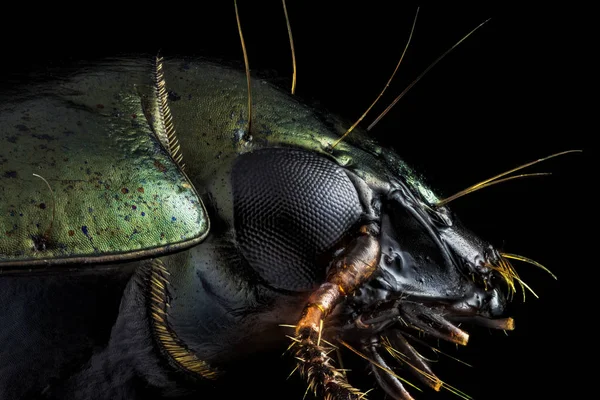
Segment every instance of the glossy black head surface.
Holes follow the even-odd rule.
[[[436,209],[422,201],[402,186],[388,195],[382,208],[381,235],[382,254],[378,270],[374,277],[349,300],[350,312],[359,324],[370,325],[367,335],[392,327],[424,329],[422,325],[434,326],[430,333],[441,338],[454,341],[451,331],[460,331],[453,323],[462,321],[507,328],[512,320],[494,320],[503,316],[506,304],[504,279],[495,267],[500,259],[499,253],[490,245],[469,231],[444,207]]]

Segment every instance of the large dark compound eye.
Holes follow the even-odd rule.
[[[269,148],[241,155],[234,166],[232,176],[234,207],[234,223],[237,241],[244,256],[251,266],[272,286],[289,290],[309,290],[323,280],[327,263],[322,256],[344,237],[361,216],[363,210],[355,187],[342,168],[331,160],[311,152],[287,148]]]

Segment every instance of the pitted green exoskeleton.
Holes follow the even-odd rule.
[[[157,114],[159,107],[139,101],[151,95],[139,94],[145,90],[153,90],[147,65],[131,62],[122,65],[113,72],[102,71],[102,66],[73,78],[40,85],[31,91],[13,96],[7,93],[0,113],[4,162],[1,185],[3,234],[0,239],[3,272],[63,264],[67,265],[96,262],[118,261],[166,252],[198,243],[208,232],[208,219],[195,190],[154,135],[152,127],[144,118],[144,107]],[[49,183],[51,190],[32,174],[38,174]],[[146,102],[158,102],[156,97]],[[47,235],[47,243],[40,244]]]

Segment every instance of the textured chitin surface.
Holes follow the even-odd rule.
[[[140,88],[152,86],[149,63],[126,61],[80,69],[73,75],[35,85],[28,85],[11,97],[0,99],[0,268],[21,263],[56,263],[97,260],[101,258],[129,258],[147,251],[158,253],[167,248],[196,241],[207,233],[208,225],[203,206],[194,189],[155,137],[142,109],[143,99]],[[45,178],[52,190],[39,178],[34,173]]]
[[[290,290],[303,290],[312,288],[325,269],[319,257],[345,235],[351,226],[356,223],[363,211],[355,188],[343,169],[333,162],[321,156],[303,150],[280,148],[260,150],[240,156],[234,167],[232,177],[234,197],[234,221],[237,240],[247,261],[264,279],[274,286]]]

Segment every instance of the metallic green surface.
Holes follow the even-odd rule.
[[[0,271],[46,264],[105,262],[160,254],[199,243],[208,232],[208,221],[204,208],[195,190],[154,136],[142,108],[142,96],[146,103],[153,101],[151,64],[144,59],[134,60],[114,60],[91,67],[81,66],[72,74],[62,73],[60,77],[20,86],[0,100]],[[34,173],[46,178],[52,190],[39,178]]]
[[[332,152],[329,147],[347,128],[348,124],[319,113],[285,92],[260,79],[253,78],[253,122],[250,140],[243,140],[247,122],[247,86],[244,72],[197,60],[165,59],[164,73],[170,106],[186,167],[186,175],[180,171],[152,131],[160,129],[155,92],[154,68],[150,57],[112,59],[92,66],[84,64],[44,76],[37,84],[35,79],[0,98],[0,271],[40,265],[90,263],[125,260],[165,254],[200,243],[209,231],[208,217],[198,194],[212,196],[227,222],[232,222],[229,172],[237,155],[260,148],[284,146],[301,147],[334,159],[375,187],[385,190],[400,175],[431,204],[438,199],[418,176],[394,153],[379,146],[357,129]],[[48,188],[34,173],[46,178],[53,193]]]
[[[241,140],[247,126],[247,82],[243,72],[204,62],[167,59],[165,63],[165,78],[168,89],[174,93],[178,100],[169,102],[182,148],[187,172],[199,191],[203,191],[220,169],[227,167],[238,154],[264,147],[285,146],[300,147],[320,153],[332,158],[375,186],[385,186],[389,180],[401,176],[430,203],[436,202],[437,198],[423,182],[423,178],[416,174],[393,152],[378,145],[360,129],[355,129],[349,137],[331,152],[328,148],[350,125],[323,115],[265,81],[254,78],[252,84],[253,108],[251,141]]]

